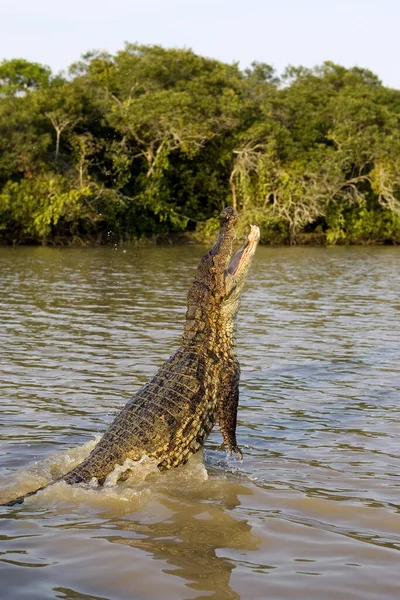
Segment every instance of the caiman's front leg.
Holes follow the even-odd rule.
[[[218,417],[220,428],[223,438],[223,444],[228,450],[229,456],[234,452],[241,458],[243,457],[242,453],[237,444],[236,437],[237,412],[239,397],[239,380],[240,374],[239,365],[236,361],[234,369],[224,376],[222,383],[218,405]]]

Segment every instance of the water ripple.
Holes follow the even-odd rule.
[[[20,582],[48,581],[46,589],[33,587],[32,598],[132,598],[121,564],[130,571],[134,554],[137,573],[153,573],[154,563],[147,560],[148,553],[162,564],[147,589],[140,585],[140,598],[195,598],[195,589],[205,591],[207,576],[216,599],[251,597],[291,597],[294,588],[298,598],[397,598],[397,572],[400,544],[400,453],[398,439],[400,420],[400,305],[399,252],[397,248],[273,249],[259,248],[242,301],[238,331],[238,351],[242,367],[238,439],[244,451],[243,463],[217,450],[221,440],[217,427],[208,440],[205,457],[209,479],[195,478],[200,467],[195,458],[182,477],[144,484],[121,502],[121,490],[111,489],[102,496],[87,492],[48,491],[45,503],[31,498],[31,512],[19,512],[5,522],[6,571],[13,599],[25,598]],[[182,328],[186,294],[202,248],[188,248],[54,250],[39,248],[0,249],[0,353],[2,482],[15,490],[48,478],[106,428],[115,413],[177,347]],[[108,565],[115,553],[120,562],[119,577],[106,580],[88,557],[103,555]],[[82,547],[81,562],[94,583],[89,585],[70,551],[78,539]],[[79,575],[66,577],[61,570],[68,561]],[[75,506],[93,503],[88,514]],[[324,574],[324,585],[318,583],[313,575]]]

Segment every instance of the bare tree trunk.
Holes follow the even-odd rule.
[[[146,175],[147,177],[151,177],[153,173],[156,166],[157,160],[159,157],[165,145],[165,141],[162,141],[155,154],[154,156],[153,151],[150,152],[152,153],[148,153],[151,158],[152,159],[148,159],[149,164],[149,168]]]
[[[46,113],[46,117],[47,116],[51,122],[56,132],[56,138],[55,161],[58,161],[60,146],[60,140],[62,131],[70,125],[73,127],[77,123],[79,119],[72,119],[68,117],[52,112],[53,113]]]
[[[236,187],[234,179],[237,170],[238,169],[234,168],[231,173],[229,181],[230,182],[232,198],[232,207],[233,207],[236,212],[237,210],[237,198]]]
[[[59,154],[60,141],[61,131],[63,131],[58,128],[54,128],[56,129],[56,144],[55,157],[55,161],[57,162]]]

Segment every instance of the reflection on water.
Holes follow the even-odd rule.
[[[158,516],[149,521],[139,519],[114,521],[111,526],[119,531],[119,535],[106,537],[109,542],[123,544],[149,552],[153,559],[165,561],[168,565],[162,572],[182,577],[189,588],[209,593],[196,598],[241,598],[229,585],[232,570],[235,566],[234,562],[222,556],[218,556],[218,550],[222,548],[238,549],[243,552],[256,550],[259,539],[251,533],[251,527],[246,520],[237,520],[231,516],[230,511],[240,504],[237,493],[249,493],[246,488],[239,486],[234,487],[219,482],[217,490],[205,485],[196,493],[173,495],[169,489],[169,495],[158,499],[164,510],[153,511],[163,515],[162,519]],[[128,532],[134,532],[133,536],[126,537]],[[165,509],[169,512],[166,516]]]
[[[244,454],[243,463],[219,451],[220,436],[217,430],[208,439],[204,459],[200,453],[181,469],[160,475],[149,461],[136,466],[127,481],[117,486],[111,478],[106,488],[72,488],[62,483],[47,488],[18,508],[1,508],[0,528],[2,597],[18,600],[46,598],[119,600],[144,599],[255,599],[262,598],[397,599],[399,595],[400,532],[399,497],[400,286],[397,248],[259,248],[239,314],[238,350],[243,370],[238,435]],[[185,306],[185,297],[202,248],[182,248],[55,250],[39,248],[0,249],[0,380],[2,401],[0,499],[7,499],[48,482],[83,459],[118,409],[178,346]]]

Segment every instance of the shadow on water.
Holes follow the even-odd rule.
[[[219,551],[231,549],[250,551],[258,549],[260,541],[251,531],[251,527],[247,521],[234,518],[229,512],[241,504],[237,494],[251,494],[248,488],[236,485],[234,489],[228,484],[219,484],[212,496],[208,485],[194,494],[172,498],[171,492],[159,500],[169,514],[168,518],[160,520],[155,516],[153,522],[146,522],[137,517],[132,520],[123,519],[111,521],[109,525],[119,531],[117,535],[107,535],[106,539],[112,543],[127,545],[150,553],[153,559],[166,561],[168,565],[162,569],[164,573],[182,578],[186,586],[194,590],[207,593],[189,597],[198,600],[235,600],[241,597],[229,585],[232,570],[236,567],[234,562],[219,555]]]
[[[58,598],[62,600],[110,600],[103,596],[98,596],[83,594],[74,590],[68,588],[60,587],[56,587],[52,589],[55,593],[55,598]]]

